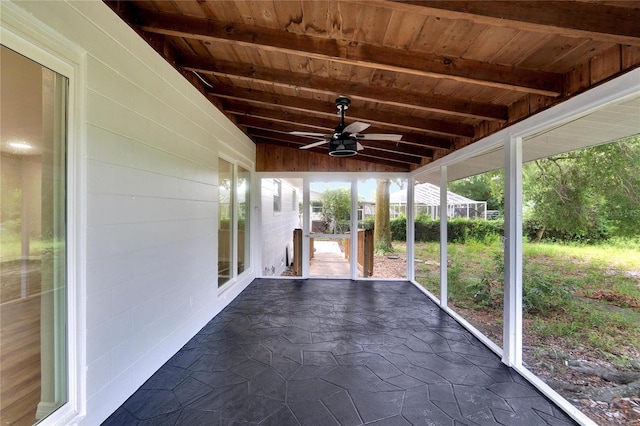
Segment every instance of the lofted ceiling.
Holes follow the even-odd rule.
[[[640,1],[521,1],[301,0],[289,1],[267,0],[164,0],[156,1],[104,1],[108,5],[256,143],[256,171],[410,171],[468,145],[548,107],[640,66]],[[356,120],[372,124],[362,134],[402,134],[402,140],[361,140],[364,149],[352,157],[329,157],[327,143],[304,151],[299,147],[318,141],[318,137],[291,135],[292,130],[331,134],[340,121],[334,100],[340,96],[348,96],[352,103],[346,111],[346,125]]]

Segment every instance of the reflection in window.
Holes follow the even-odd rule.
[[[42,419],[67,402],[67,347],[66,324],[67,315],[66,258],[66,105],[67,79],[1,46],[1,124],[0,251],[0,375],[0,423],[5,424],[32,424]]]
[[[218,188],[219,194],[218,201],[219,205],[218,224],[218,287],[230,280],[232,272],[233,235],[232,230],[233,196],[234,193],[232,189],[233,177],[233,165],[222,159],[218,159]]]
[[[279,179],[274,179],[273,204],[273,211],[276,212],[280,212],[281,210],[282,188],[282,183]]]
[[[219,214],[218,223],[218,287],[222,286],[236,276],[247,270],[250,265],[250,235],[249,231],[250,211],[250,188],[251,178],[250,171],[240,166],[236,166],[225,160],[219,158],[218,163]]]
[[[249,224],[250,212],[248,208],[250,204],[250,172],[241,166],[237,166],[237,185],[236,189],[238,202],[237,210],[238,246],[237,273],[239,274],[246,270],[249,266],[250,256],[249,247],[250,249],[249,238]]]

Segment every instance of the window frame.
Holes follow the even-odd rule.
[[[278,213],[282,212],[282,180],[275,178],[273,180],[274,189],[273,187],[273,209],[274,213]]]
[[[218,161],[223,160],[231,165],[231,185],[230,192],[232,199],[231,204],[230,227],[231,248],[230,275],[228,280],[221,284],[217,285],[219,296],[234,286],[240,276],[244,276],[252,271],[253,259],[253,252],[250,248],[251,236],[253,229],[250,222],[253,220],[251,211],[254,201],[251,189],[254,177],[254,170],[245,164],[237,160],[218,152]],[[238,233],[239,208],[238,185],[238,170],[240,167],[248,173],[248,177],[247,181],[248,189],[245,195],[245,215],[247,219],[245,223],[245,235],[244,239],[245,249],[245,256],[249,256],[245,261],[245,268],[242,272],[238,273],[238,250],[239,246]],[[216,217],[219,232],[219,217]],[[219,185],[219,177],[215,184]],[[217,201],[219,207],[219,195]],[[218,253],[218,263],[220,258]],[[218,206],[217,213],[220,211]],[[216,174],[219,176],[219,170]]]
[[[41,23],[35,18],[14,4],[3,2],[1,6],[0,21],[0,32],[2,45],[39,64],[67,78],[66,145],[66,246],[67,308],[66,341],[67,402],[39,422],[40,425],[73,423],[76,419],[80,419],[86,409],[86,227],[87,204],[86,199],[86,141],[83,123],[85,117],[82,94],[86,79],[86,57],[78,47]]]

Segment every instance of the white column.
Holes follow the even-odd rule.
[[[503,346],[503,361],[506,365],[520,367],[522,362],[522,225],[522,138],[511,138],[506,142],[505,151],[505,216],[504,229],[505,233],[504,244],[504,311]]]
[[[414,192],[414,188],[415,182],[414,178],[409,178],[407,183],[406,206],[406,247],[407,279],[411,281],[415,281],[415,215]]]
[[[305,177],[303,180],[303,212],[302,235],[303,235],[302,242],[302,278],[309,278],[309,266],[310,258],[309,251],[310,249],[309,238],[311,230],[310,227],[310,187],[309,178]]]
[[[351,212],[350,253],[349,252],[350,260],[350,275],[352,280],[358,280],[358,254],[357,250],[358,246],[358,221],[357,206],[358,202],[357,183],[357,179],[351,179]]]
[[[448,285],[447,272],[448,258],[447,254],[448,246],[447,241],[448,237],[447,230],[448,213],[447,198],[447,186],[448,182],[447,173],[447,166],[442,166],[440,169],[440,290],[440,305],[443,307],[447,306],[448,294]]]

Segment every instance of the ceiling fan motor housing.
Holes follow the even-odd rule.
[[[347,138],[338,138],[330,141],[329,146],[329,155],[333,156],[340,157],[352,156],[357,154],[357,142],[355,139]]]

